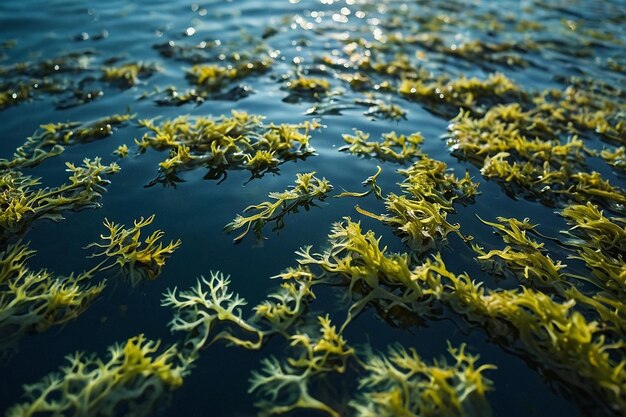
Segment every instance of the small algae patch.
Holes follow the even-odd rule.
[[[272,192],[267,196],[274,201],[268,201],[255,205],[248,206],[243,212],[254,212],[248,216],[239,215],[231,222],[225,226],[225,231],[229,233],[241,228],[245,228],[244,232],[233,239],[235,243],[240,242],[252,230],[259,241],[263,239],[262,230],[266,223],[275,222],[274,231],[284,228],[284,215],[297,212],[301,208],[308,210],[315,205],[316,200],[323,201],[334,188],[325,178],[320,179],[315,176],[315,172],[298,174],[293,187],[282,192]]]

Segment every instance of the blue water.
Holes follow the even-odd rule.
[[[295,264],[294,252],[303,245],[324,246],[331,224],[346,215],[357,219],[383,237],[383,242],[396,252],[406,250],[390,230],[378,222],[358,216],[352,199],[328,199],[316,208],[286,217],[281,233],[269,233],[262,247],[249,237],[236,247],[222,228],[247,205],[265,200],[268,192],[287,189],[298,172],[316,171],[330,180],[336,189],[360,190],[360,183],[381,165],[384,171],[379,182],[385,192],[397,191],[398,165],[360,158],[337,150],[343,143],[341,135],[358,129],[370,132],[373,139],[390,130],[406,134],[420,130],[426,139],[422,149],[433,158],[443,161],[460,176],[467,170],[482,183],[475,204],[459,208],[450,218],[480,242],[502,243],[474,216],[531,218],[545,235],[555,236],[566,226],[553,210],[535,201],[509,198],[496,183],[483,180],[477,168],[452,156],[443,139],[449,121],[395,95],[378,94],[407,110],[406,121],[373,120],[363,114],[364,108],[352,104],[360,95],[330,73],[323,75],[343,92],[335,104],[347,107],[339,114],[318,115],[325,128],[311,135],[318,156],[281,165],[279,175],[268,175],[250,182],[246,172],[230,171],[224,183],[203,180],[204,169],[186,172],[177,187],[147,186],[157,175],[158,164],[166,155],[152,150],[136,157],[133,141],[145,132],[133,122],[102,141],[69,147],[63,154],[27,171],[51,186],[63,182],[65,162],[77,162],[86,157],[101,156],[105,162],[117,161],[122,169],[112,180],[99,209],[65,213],[63,222],[37,221],[24,237],[37,252],[31,267],[44,267],[63,275],[92,265],[83,247],[103,233],[103,218],[130,225],[135,218],[156,214],[155,226],[164,230],[168,239],[180,238],[183,243],[154,282],[145,283],[132,290],[124,281],[109,286],[101,298],[75,321],[22,339],[19,350],[0,371],[0,411],[19,401],[24,383],[34,382],[61,365],[66,354],[79,350],[104,355],[107,347],[142,332],[152,339],[175,340],[166,327],[172,313],[160,305],[161,294],[169,287],[187,288],[199,276],[216,269],[232,276],[232,288],[254,305],[277,285],[268,278]],[[286,103],[279,78],[294,71],[293,58],[299,58],[305,68],[314,68],[314,58],[343,48],[341,37],[388,18],[388,9],[401,10],[401,2],[304,1],[204,1],[197,4],[178,0],[154,1],[7,0],[0,2],[0,42],[15,40],[15,47],[0,50],[0,66],[54,57],[67,52],[90,50],[94,52],[82,73],[67,78],[100,77],[99,67],[113,56],[124,62],[144,61],[158,64],[162,70],[128,90],[93,82],[104,94],[93,102],[63,110],[54,109],[61,96],[40,94],[33,100],[0,110],[0,157],[6,157],[42,124],[69,120],[86,121],[129,110],[140,119],[184,115],[220,116],[234,109],[265,116],[267,123],[298,123],[313,117],[306,114],[313,102]],[[424,66],[432,71],[483,77],[494,70],[502,72],[529,90],[564,87],[554,76],[585,75],[624,88],[624,76],[607,70],[602,64],[611,57],[624,60],[624,27],[606,17],[626,14],[624,1],[568,1],[560,9],[537,7],[533,1],[474,1],[462,6],[473,13],[490,12],[501,18],[508,14],[543,23],[547,28],[538,37],[570,41],[564,50],[542,49],[521,55],[531,63],[527,68],[511,68],[497,64],[481,65],[432,53]],[[496,364],[499,369],[488,374],[497,389],[487,396],[496,416],[575,416],[590,413],[559,394],[529,363],[491,343],[483,330],[462,331],[451,321],[428,322],[427,327],[391,328],[368,309],[344,335],[354,345],[369,343],[381,350],[394,341],[413,347],[427,360],[442,355],[448,339],[455,345],[468,342],[469,351],[481,353],[482,361]],[[194,45],[204,41],[238,42],[246,33],[258,39],[269,26],[280,31],[265,42],[280,54],[271,72],[242,81],[255,92],[242,100],[209,100],[200,105],[159,106],[151,99],[137,100],[143,93],[173,85],[182,91],[190,86],[183,75],[192,63],[162,57],[154,47],[171,41],[178,45]],[[212,416],[254,416],[254,398],[247,393],[249,371],[257,369],[261,358],[282,352],[285,347],[276,341],[258,353],[218,345],[206,350],[162,415]],[[572,19],[618,35],[622,45],[608,42],[591,47],[592,56],[578,57],[568,54],[577,43],[562,26],[561,19]],[[452,234],[442,253],[454,272],[468,271],[475,278],[485,275],[473,260],[471,250]],[[490,41],[520,40],[525,33],[488,33],[482,28],[465,28],[462,32],[443,33],[447,40],[486,39]],[[312,305],[313,312],[337,312],[338,321],[344,312],[333,291],[326,291]],[[417,15],[464,2],[407,2],[407,10]],[[624,185],[624,179],[594,158],[594,169],[603,170],[614,185]],[[122,143],[131,147],[130,157],[121,160],[111,154]],[[363,202],[373,212],[383,212],[382,204],[371,199]],[[312,25],[307,31],[297,24],[301,18]],[[342,7],[351,11],[343,24]]]

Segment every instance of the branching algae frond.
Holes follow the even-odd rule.
[[[626,218],[607,218],[592,202],[585,205],[572,205],[565,208],[561,214],[572,227],[564,233],[571,238],[566,242],[577,249],[578,256],[573,258],[582,259],[591,270],[594,284],[607,292],[594,297],[608,302],[616,313],[621,310],[623,323],[622,328],[626,329],[626,313],[623,302],[626,292],[626,264],[624,260],[624,254],[626,250]],[[613,307],[617,303],[618,307]]]
[[[245,228],[244,232],[234,238],[234,242],[238,243],[249,233],[252,228],[257,239],[263,239],[262,230],[265,225],[269,222],[276,222],[275,226],[273,230],[278,230],[284,227],[284,216],[291,212],[296,213],[300,207],[308,211],[311,206],[315,206],[315,200],[323,201],[334,187],[324,178],[320,179],[314,176],[315,172],[298,174],[294,186],[290,189],[280,192],[272,192],[267,196],[274,201],[268,201],[255,205],[248,206],[243,212],[255,211],[255,213],[246,217],[239,215],[231,222],[225,226],[225,231],[229,233],[240,228]]]
[[[98,201],[109,182],[104,176],[118,172],[120,168],[117,164],[101,165],[99,157],[93,160],[85,159],[82,167],[66,162],[67,170],[71,174],[68,183],[53,188],[33,189],[40,181],[16,171],[7,171],[0,173],[0,237],[5,239],[9,236],[23,232],[33,221],[40,219],[47,219],[55,221],[62,219],[62,212],[66,210],[78,211],[83,209],[99,207]]]
[[[159,67],[151,63],[140,62],[136,63],[125,64],[117,67],[102,67],[102,79],[107,82],[117,85],[123,88],[129,88],[139,83],[141,78],[146,78],[159,71]]]
[[[314,154],[314,150],[309,143],[309,132],[320,127],[315,121],[299,124],[263,125],[261,116],[252,115],[242,112],[233,111],[231,117],[223,116],[217,119],[211,118],[198,118],[192,121],[185,117],[165,121],[159,126],[148,120],[139,121],[141,125],[152,132],[135,141],[141,153],[151,148],[170,151],[170,157],[159,164],[162,178],[165,183],[180,181],[177,174],[181,171],[203,166],[209,169],[206,179],[220,179],[228,169],[245,169],[250,171],[253,177],[259,177],[268,172],[275,172],[281,163],[291,160],[302,159]]]
[[[92,284],[91,280],[94,270],[64,277],[55,275],[45,270],[34,271],[28,268],[26,262],[35,252],[21,243],[7,246],[0,256],[0,352],[13,348],[21,337],[30,332],[42,332],[51,326],[64,323],[79,316],[104,289],[104,283]]]
[[[359,384],[362,392],[360,398],[349,404],[356,410],[357,417],[389,417],[406,416],[425,417],[429,416],[466,417],[486,417],[491,415],[491,410],[485,398],[485,392],[493,389],[491,381],[483,376],[484,371],[495,369],[494,365],[485,365],[477,366],[478,356],[465,353],[465,344],[458,348],[448,347],[448,351],[453,359],[453,363],[449,365],[445,359],[437,360],[431,365],[424,362],[414,349],[407,350],[399,345],[391,347],[387,356],[370,354],[363,368],[370,374],[360,379]]]
[[[327,80],[319,78],[308,78],[301,76],[288,81],[286,85],[287,88],[291,96],[286,99],[291,102],[294,98],[300,97],[314,100],[318,100],[326,95],[330,90],[330,84]]]
[[[382,189],[377,182],[378,178],[382,172],[382,168],[379,166],[377,166],[377,172],[373,175],[367,178],[362,183],[363,186],[369,188],[369,190],[361,193],[355,192],[351,192],[345,191],[335,196],[337,198],[346,197],[350,197],[361,198],[373,193],[377,199],[382,200],[383,198],[382,193]]]
[[[347,218],[343,222],[334,224],[329,237],[330,248],[322,253],[312,253],[309,245],[296,252],[299,264],[307,267],[318,266],[322,271],[322,275],[316,276],[315,281],[347,287],[347,295],[352,303],[342,329],[346,327],[362,310],[372,303],[388,312],[400,309],[427,314],[431,311],[434,292],[422,284],[420,280],[429,281],[436,278],[427,274],[419,274],[422,278],[415,278],[415,271],[410,270],[408,254],[387,253],[386,247],[380,248],[380,238],[377,239],[372,231],[362,232],[360,224]]]
[[[65,147],[77,144],[86,143],[110,136],[115,126],[120,126],[135,116],[128,114],[114,114],[89,123],[82,124],[78,122],[59,123],[42,125],[24,144],[17,148],[11,160],[0,159],[0,170],[26,168],[36,166],[46,159],[58,155],[64,151]]]
[[[503,241],[508,244],[503,250],[495,249],[486,252],[478,245],[473,246],[475,252],[479,255],[477,258],[481,264],[491,267],[495,274],[507,277],[511,275],[521,278],[525,284],[538,285],[544,289],[550,289],[557,290],[562,296],[569,285],[566,281],[562,271],[567,266],[558,261],[554,261],[545,253],[544,244],[531,239],[526,232],[537,233],[534,226],[526,218],[522,223],[518,219],[497,217],[498,223],[489,222],[481,219],[483,223],[493,227],[502,237]]]
[[[524,101],[525,97],[523,90],[509,79],[500,73],[491,74],[485,81],[474,78],[468,79],[464,77],[448,82],[424,82],[418,79],[404,79],[398,88],[398,92],[406,98],[424,103],[429,109],[448,116],[452,114],[460,107],[469,111],[480,114],[493,105],[501,103]]]
[[[310,388],[314,380],[319,379],[330,372],[345,373],[348,359],[354,356],[355,352],[331,323],[329,317],[318,317],[320,327],[318,336],[314,336],[304,333],[299,333],[291,337],[290,347],[301,352],[298,357],[290,357],[284,363],[273,357],[262,360],[262,370],[252,372],[249,392],[256,392],[264,398],[256,404],[261,410],[260,416],[267,416],[287,413],[304,409],[321,411],[333,417],[340,417],[339,413],[323,402],[311,395]]]
[[[129,339],[124,345],[114,345],[108,348],[108,360],[103,360],[94,356],[87,356],[81,351],[67,357],[67,364],[60,368],[59,372],[51,373],[39,382],[24,387],[26,402],[18,404],[8,410],[7,417],[23,417],[43,415],[86,416],[149,416],[156,406],[163,401],[170,391],[181,386],[184,378],[188,372],[189,362],[182,358],[174,345],[164,350],[159,348],[160,343],[148,340],[142,334]]]
[[[444,240],[449,233],[453,232],[465,239],[458,230],[460,226],[451,224],[446,220],[448,213],[454,210],[452,206],[454,199],[469,200],[477,193],[478,184],[473,182],[467,173],[464,178],[459,179],[450,173],[446,172],[446,164],[429,158],[424,155],[408,169],[398,171],[405,176],[406,180],[400,184],[405,193],[401,195],[389,194],[385,199],[385,204],[388,214],[378,215],[372,213],[357,206],[357,210],[363,214],[381,221],[394,227],[411,249],[419,253],[428,251]]]
[[[266,335],[277,333],[282,335],[288,338],[288,331],[302,318],[306,308],[311,299],[316,297],[312,291],[312,275],[306,276],[307,271],[303,269],[297,272],[297,278],[286,273],[280,274],[278,277],[289,280],[289,282],[284,282],[277,291],[270,293],[266,299],[256,306],[254,308],[256,322],[264,323],[270,328],[265,331]]]
[[[575,301],[571,300],[561,303],[554,301],[549,295],[526,288],[520,290],[486,290],[474,283],[465,275],[458,276],[448,275],[450,283],[445,285],[446,289],[442,299],[456,311],[465,316],[471,321],[481,324],[495,338],[502,339],[502,343],[513,349],[519,343],[522,349],[539,365],[552,371],[566,386],[576,388],[578,393],[592,393],[599,396],[609,409],[624,410],[626,406],[626,375],[623,371],[626,361],[619,353],[623,348],[623,343],[608,343],[597,322],[586,319],[584,315],[574,309]]]
[[[153,215],[146,219],[142,218],[135,220],[131,228],[124,228],[124,225],[114,223],[105,219],[104,224],[108,231],[108,235],[100,235],[102,243],[95,242],[88,245],[87,248],[95,248],[96,252],[91,257],[105,257],[100,266],[101,270],[117,267],[129,278],[133,286],[145,279],[154,280],[160,273],[166,261],[181,244],[181,240],[171,241],[166,246],[160,241],[164,234],[162,230],[156,230],[141,242],[141,229],[151,224],[155,216]]]
[[[242,62],[232,65],[225,66],[213,65],[194,65],[187,74],[190,81],[199,89],[203,96],[208,97],[209,94],[218,92],[232,83],[245,78],[253,74],[261,74],[265,72],[270,68],[272,64],[270,60],[259,60],[257,61]]]
[[[348,151],[356,155],[363,156],[370,156],[380,160],[401,163],[413,160],[421,155],[421,145],[424,139],[422,135],[418,132],[408,135],[398,135],[394,132],[386,133],[382,135],[383,141],[369,141],[369,134],[359,130],[355,130],[355,136],[344,134],[343,139],[349,145],[339,148],[340,151]]]

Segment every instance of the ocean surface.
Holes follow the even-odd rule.
[[[466,171],[481,185],[473,204],[457,205],[447,219],[480,244],[503,247],[502,242],[477,216],[492,221],[498,216],[532,219],[543,235],[557,237],[568,227],[556,209],[530,197],[508,194],[498,183],[483,177],[478,166],[454,156],[444,138],[451,119],[383,88],[354,89],[340,77],[341,70],[322,64],[322,56],[341,57],[348,37],[376,40],[395,30],[392,22],[427,15],[443,26],[415,22],[415,32],[438,29],[445,45],[461,44],[471,40],[496,43],[542,40],[538,49],[513,49],[512,54],[523,58],[527,64],[518,66],[504,60],[472,60],[415,44],[409,57],[429,72],[484,79],[493,72],[501,72],[528,91],[566,88],[568,76],[587,77],[624,90],[626,75],[607,69],[606,62],[624,63],[625,1],[421,1],[297,0],[163,1],[26,0],[0,1],[0,68],[10,68],[20,62],[39,62],[79,51],[83,55],[76,68],[49,70],[64,87],[57,93],[35,92],[30,99],[0,109],[0,158],[6,158],[43,124],[71,121],[88,122],[113,114],[131,113],[137,116],[102,139],[66,147],[63,153],[23,172],[41,179],[43,186],[56,186],[66,180],[65,162],[78,163],[84,158],[102,157],[103,163],[118,162],[122,171],[113,175],[97,209],[63,212],[63,221],[36,220],[20,237],[38,252],[28,263],[32,269],[44,268],[65,275],[94,266],[87,245],[104,232],[103,219],[129,225],[136,219],[156,214],[152,227],[165,231],[165,240],[181,239],[182,244],[165,264],[159,278],[133,286],[121,277],[110,277],[104,293],[76,320],[21,338],[18,347],[0,368],[0,413],[22,400],[23,385],[37,381],[63,364],[65,356],[78,350],[106,357],[107,347],[141,333],[169,344],[177,339],[168,328],[172,310],[161,306],[162,294],[169,288],[187,289],[200,276],[219,270],[231,277],[231,288],[254,306],[280,284],[271,277],[296,264],[294,252],[306,245],[323,249],[332,224],[348,216],[376,232],[390,252],[409,250],[391,228],[354,210],[355,203],[374,213],[384,213],[384,204],[376,199],[327,198],[312,208],[286,215],[283,228],[274,232],[267,224],[262,243],[250,235],[237,245],[223,227],[247,206],[267,200],[268,193],[288,189],[297,173],[314,171],[331,182],[336,190],[363,191],[362,181],[383,167],[378,183],[385,193],[398,191],[403,177],[395,170],[411,165],[360,157],[344,151],[342,135],[361,129],[374,139],[386,132],[423,134],[422,151],[462,178]],[[317,155],[281,164],[278,171],[253,179],[247,170],[229,170],[222,180],[205,179],[206,168],[182,171],[176,184],[159,183],[159,164],[168,152],[151,149],[140,155],[135,141],[147,131],[136,121],[155,118],[156,123],[182,115],[220,117],[234,110],[262,115],[267,123],[299,123],[317,118],[324,127],[309,134]],[[562,416],[603,415],[578,404],[524,355],[510,353],[478,327],[462,326],[452,317],[411,326],[390,326],[370,307],[347,328],[344,337],[354,346],[370,345],[377,352],[394,343],[415,348],[427,362],[444,354],[448,340],[454,346],[464,343],[485,362],[498,366],[486,374],[496,389],[486,394],[494,416]],[[153,415],[230,417],[256,415],[255,395],[248,393],[250,371],[259,368],[262,357],[284,355],[288,344],[277,337],[259,351],[249,351],[219,343],[204,349],[188,378]],[[233,52],[254,54],[258,45],[275,60],[268,71],[232,82],[221,94],[208,97],[203,101],[171,105],[158,101],[170,85],[181,92],[191,87],[186,72],[195,64],[220,62],[211,45]],[[453,233],[439,249],[450,270],[467,274],[491,287],[515,288],[520,284],[512,279],[498,280],[481,269],[468,245]],[[100,81],[102,66],[138,62],[153,64],[159,69],[128,87]],[[332,93],[322,98],[290,99],[284,83],[297,73],[329,80]],[[333,288],[321,288],[310,308],[311,314],[329,314],[340,322],[346,311],[345,302]],[[355,103],[370,92],[378,99],[401,106],[407,117],[394,121],[366,114],[369,107]],[[596,157],[589,157],[588,164],[618,187],[626,187],[625,177]],[[575,24],[613,36],[583,46],[571,32]],[[582,262],[566,259],[571,253],[559,245],[550,245],[550,256],[567,263],[572,273],[589,274]],[[536,31],[508,31],[507,18],[542,24]],[[357,383],[340,379],[331,396],[351,396]],[[93,100],[72,101],[76,89],[94,91]],[[189,47],[192,56],[170,55],[175,46]],[[121,159],[112,152],[126,143],[129,155]],[[600,151],[605,143],[590,137],[587,145]],[[4,88],[17,81],[10,73],[3,75]],[[297,410],[292,415],[318,415]]]

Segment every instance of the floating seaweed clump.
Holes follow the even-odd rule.
[[[211,93],[219,92],[227,86],[235,82],[254,74],[261,74],[267,71],[273,63],[269,60],[257,60],[259,61],[240,62],[236,64],[224,66],[214,65],[194,65],[189,71],[187,75],[191,83],[207,96]]]
[[[597,233],[605,232],[608,240],[624,233],[618,224],[604,218],[594,205],[589,202],[587,206],[577,205],[567,207],[562,214],[570,224],[575,224],[566,234],[573,238],[567,243],[577,248],[578,256],[568,257],[582,260],[592,272],[592,276],[580,276],[567,271],[566,266],[559,261],[551,259],[543,244],[530,238],[528,233],[543,237],[527,219],[523,221],[498,217],[498,223],[482,221],[493,227],[507,245],[504,249],[493,249],[488,252],[478,245],[472,246],[478,255],[477,259],[490,273],[508,278],[512,277],[533,288],[556,296],[565,302],[574,301],[582,306],[582,310],[591,317],[602,319],[601,325],[607,339],[614,337],[622,337],[626,332],[626,310],[620,300],[626,292],[623,278],[626,269],[620,252],[602,250],[602,242],[594,232],[587,236],[584,230],[592,230],[589,226],[597,227]],[[581,283],[590,283],[594,286],[583,290]]]
[[[380,241],[372,231],[362,232],[360,224],[346,217],[345,222],[335,223],[329,235],[329,248],[321,253],[313,253],[310,246],[303,247],[297,252],[299,264],[308,267],[318,266],[323,273],[315,275],[314,282],[345,286],[348,290],[348,298],[352,303],[342,329],[346,327],[353,319],[370,304],[376,305],[378,310],[390,316],[402,309],[427,315],[431,311],[434,292],[420,283],[420,279],[430,280],[430,277],[415,278],[410,268],[409,257],[405,254],[387,253],[386,247],[380,248]],[[296,273],[295,279],[301,279],[300,275]]]
[[[571,297],[575,290],[563,285],[565,301],[559,302],[542,292],[526,288],[510,290],[486,290],[465,275],[456,275],[448,271],[439,255],[411,269],[407,254],[387,254],[378,247],[378,242],[372,231],[362,234],[358,225],[348,220],[347,225],[337,224],[329,236],[331,248],[320,254],[311,253],[311,247],[305,247],[298,252],[300,264],[307,267],[316,266],[322,269],[322,274],[313,276],[313,282],[345,286],[352,302],[345,325],[368,304],[375,305],[379,313],[388,320],[407,315],[399,313],[399,309],[422,317],[441,316],[440,306],[446,306],[464,317],[471,323],[485,328],[499,343],[528,357],[539,366],[552,372],[566,389],[584,393],[594,392],[588,399],[601,398],[610,410],[623,410],[626,382],[621,370],[626,363],[620,342],[611,342],[598,322],[588,319],[574,308],[576,302]],[[523,236],[521,230],[530,230],[534,227],[526,222],[511,221],[517,228],[510,229],[510,234],[501,229],[508,242],[528,242],[532,246],[539,245]],[[308,279],[307,274],[292,270],[285,273],[285,279]],[[600,301],[595,298],[579,299],[592,306]],[[601,311],[605,316],[611,313],[606,304]],[[524,267],[516,269],[520,275],[524,273]],[[533,260],[526,262],[531,269]]]
[[[607,297],[622,305],[614,311],[625,310],[621,301],[626,295],[626,264],[623,258],[626,251],[626,218],[611,218],[605,217],[598,207],[589,202],[585,205],[572,205],[565,208],[561,213],[571,228],[565,232],[570,238],[566,243],[577,249],[579,259],[583,260],[592,272],[592,281],[598,287],[606,291],[601,298],[606,299]],[[626,317],[622,317],[624,321],[626,327]]]
[[[57,276],[46,270],[35,271],[28,268],[27,261],[36,252],[21,243],[6,246],[0,257],[0,356],[14,348],[18,340],[27,333],[41,332],[52,326],[64,323],[78,317],[104,289],[104,283],[92,284],[93,270],[70,276]]]
[[[493,107],[481,118],[474,119],[466,112],[461,112],[450,127],[451,137],[449,142],[454,152],[482,166],[481,173],[488,178],[496,178],[501,182],[506,191],[514,195],[521,193],[535,197],[547,204],[554,205],[561,201],[585,202],[591,199],[602,203],[615,210],[620,211],[626,201],[623,190],[612,185],[598,173],[584,171],[586,156],[592,153],[577,136],[570,137],[564,144],[554,139],[544,140],[537,138],[529,140],[526,135],[536,134],[551,137],[557,129],[545,124],[538,115],[527,117],[530,113],[525,113],[516,105]]]
[[[310,98],[316,100],[326,95],[330,90],[330,84],[327,80],[319,78],[310,78],[299,76],[296,78],[288,81],[286,86],[289,92],[296,97]],[[292,99],[288,99],[290,102]]]
[[[328,251],[336,252],[337,265],[352,266],[352,272],[335,270],[326,272],[327,276],[314,276],[306,266],[289,269],[277,277],[285,281],[280,289],[254,308],[255,314],[249,319],[244,319],[242,308],[248,303],[228,288],[230,280],[221,273],[211,273],[210,279],[203,278],[187,291],[170,290],[164,296],[163,305],[173,307],[176,312],[170,326],[173,331],[186,333],[186,338],[181,351],[189,361],[195,360],[202,349],[220,340],[248,349],[260,349],[271,334],[283,335],[297,354],[282,360],[272,357],[263,360],[261,369],[252,373],[249,391],[258,394],[261,398],[257,405],[264,416],[289,413],[298,410],[316,410],[332,416],[340,415],[327,399],[323,402],[316,394],[319,383],[332,375],[345,374],[350,359],[354,359],[353,368],[370,373],[361,380],[362,392],[358,399],[350,402],[357,415],[399,415],[392,412],[403,409],[414,412],[418,410],[448,412],[441,415],[488,415],[489,407],[484,398],[485,392],[491,389],[491,382],[481,375],[492,365],[475,366],[478,357],[465,354],[464,347],[449,350],[456,362],[449,366],[444,362],[436,362],[432,366],[425,364],[413,350],[409,353],[399,348],[390,350],[390,357],[371,356],[364,362],[358,360],[356,351],[348,345],[342,334],[343,327],[338,331],[327,316],[318,316],[319,332],[295,325],[312,297],[311,285],[318,283],[337,284],[333,276],[353,274],[354,280],[349,288],[359,292],[359,275],[373,286],[375,277],[380,277],[380,285],[387,287],[388,297],[398,307],[409,308],[392,294],[401,293],[403,283],[417,289],[422,284],[424,293],[405,291],[408,300],[416,300],[431,288],[431,299],[441,287],[440,271],[449,276],[445,269],[432,262],[415,271],[412,285],[406,258],[382,253],[372,232],[362,235],[359,228],[353,238],[379,254],[375,260],[373,253],[360,253],[365,247],[353,247],[343,250],[338,248],[339,242]],[[320,256],[319,264],[325,269],[324,262],[331,268],[330,255]],[[360,260],[370,263],[371,275],[363,267],[359,267]],[[406,273],[400,275],[410,279],[403,280],[397,275],[403,264]],[[345,237],[336,236],[336,242],[345,241]],[[349,222],[348,227],[358,228],[358,224]],[[427,398],[436,398],[442,401],[426,401]],[[342,252],[353,259],[342,258]],[[387,262],[391,269],[383,267]]]
[[[343,374],[347,367],[347,361],[355,355],[355,350],[349,346],[341,334],[331,322],[328,316],[319,316],[319,336],[313,336],[303,333],[298,333],[290,338],[290,347],[302,351],[298,357],[291,357],[282,363],[274,357],[262,360],[262,371],[254,371],[250,379],[250,387],[249,392],[256,392],[264,398],[255,404],[261,409],[260,415],[265,416],[288,413],[295,410],[319,410],[333,417],[340,417],[339,413],[323,402],[311,395],[310,390],[314,380],[332,372]]]
[[[146,339],[144,335],[138,335],[127,340],[124,345],[112,345],[108,350],[109,359],[105,360],[79,352],[66,357],[68,363],[57,372],[50,374],[37,383],[24,386],[26,401],[10,408],[7,413],[7,417],[23,417],[39,415],[108,416],[149,416],[158,405],[163,403],[170,391],[180,387],[189,370],[190,362],[181,356],[174,345],[164,350],[159,348],[160,343]]]
[[[502,275],[507,278],[511,276],[522,279],[525,284],[535,287],[539,286],[543,289],[555,290],[562,295],[569,286],[562,271],[567,266],[558,261],[554,261],[545,253],[544,244],[529,238],[528,233],[537,233],[535,226],[529,223],[529,218],[521,222],[514,218],[497,217],[498,223],[490,222],[480,219],[484,223],[493,227],[507,245],[504,249],[494,249],[487,252],[481,247],[477,245],[472,246],[478,255],[477,260],[487,269],[497,275]]]
[[[82,104],[90,101],[100,96],[94,92],[90,97],[79,82],[78,86],[71,80],[66,78],[66,74],[78,74],[88,71],[93,54],[90,50],[81,52],[74,52],[43,60],[17,63],[10,66],[0,67],[0,109],[21,103],[37,97],[42,94],[63,94],[71,91],[74,95],[74,99],[65,99],[67,106]],[[63,108],[63,102],[59,104],[59,108]]]
[[[382,161],[389,161],[401,163],[413,160],[422,155],[421,148],[424,139],[422,135],[418,132],[408,135],[398,135],[394,132],[386,133],[382,135],[383,141],[369,141],[369,134],[359,130],[355,130],[355,135],[344,134],[343,138],[347,145],[338,149],[341,151],[348,151],[356,155],[365,156],[371,156]]]
[[[128,146],[125,144],[118,146],[113,152],[114,155],[116,155],[121,158],[125,158],[128,154],[129,150]]]
[[[610,165],[621,170],[626,170],[626,147],[622,146],[616,148],[612,151],[607,149],[601,151],[601,157]]]
[[[99,157],[93,160],[85,159],[82,166],[66,163],[67,171],[71,173],[68,183],[52,188],[33,188],[38,185],[40,181],[17,171],[5,171],[0,174],[0,239],[6,239],[13,235],[21,233],[34,221],[40,219],[47,219],[55,221],[62,219],[62,212],[67,210],[78,211],[83,209],[100,207],[98,202],[109,183],[103,176],[118,172],[120,168],[117,164],[101,165]]]
[[[385,204],[388,214],[377,215],[357,206],[357,210],[362,214],[374,218],[394,227],[411,249],[421,254],[433,248],[443,241],[449,233],[453,232],[465,239],[458,230],[460,226],[451,224],[447,220],[447,213],[454,211],[453,204],[456,199],[470,201],[477,192],[478,183],[473,183],[467,172],[465,177],[461,179],[446,171],[447,167],[445,163],[431,159],[423,154],[420,159],[407,169],[398,171],[407,178],[400,185],[404,192],[401,196],[391,193],[385,199]]]
[[[363,367],[370,374],[360,379],[359,384],[362,391],[359,400],[354,400],[350,404],[356,411],[356,417],[436,416],[446,416],[487,417],[491,415],[491,410],[485,398],[485,393],[492,389],[492,382],[483,376],[484,371],[495,369],[493,365],[477,365],[478,356],[471,355],[465,352],[465,344],[458,348],[448,347],[448,351],[453,359],[453,364],[448,364],[446,360],[436,361],[432,366],[423,361],[414,349],[407,350],[400,346],[390,347],[388,356],[370,355]]]
[[[231,118],[224,116],[217,119],[206,117],[193,120],[183,117],[165,121],[159,126],[148,120],[144,120],[139,123],[152,132],[135,141],[141,153],[150,148],[170,151],[169,158],[160,163],[161,176],[159,180],[167,183],[181,181],[177,174],[181,171],[203,166],[209,169],[206,179],[220,179],[228,169],[245,169],[251,171],[253,177],[258,177],[267,172],[277,171],[278,165],[286,161],[305,158],[315,153],[309,142],[309,132],[320,127],[316,121],[297,124],[263,125],[261,116],[250,115],[246,113],[233,111]]]
[[[63,152],[66,146],[85,143],[101,139],[111,135],[115,126],[120,126],[134,117],[129,114],[115,114],[87,123],[71,122],[41,125],[38,131],[28,138],[24,144],[17,148],[12,159],[0,159],[0,170],[13,169],[21,169],[35,166],[47,159]]]
[[[264,226],[269,222],[275,222],[274,231],[284,228],[284,216],[290,213],[296,213],[301,207],[306,210],[315,205],[316,200],[323,201],[327,196],[329,192],[333,190],[333,186],[324,178],[320,179],[315,176],[315,171],[310,173],[298,174],[294,186],[290,189],[280,192],[272,192],[267,196],[272,200],[249,206],[245,209],[244,213],[255,211],[252,215],[246,217],[239,215],[231,222],[225,226],[225,231],[229,233],[240,228],[245,228],[244,232],[233,239],[235,243],[240,242],[252,229],[258,241],[263,239],[262,231]]]
[[[423,103],[429,109],[445,115],[450,115],[457,111],[459,107],[476,114],[484,113],[489,108],[496,104],[524,101],[525,95],[522,89],[501,73],[491,74],[486,80],[462,77],[448,82],[437,81],[433,82],[425,82],[419,79],[404,79],[398,88],[398,92],[406,98]]]
[[[572,390],[578,395],[588,396],[587,400],[602,402],[606,410],[620,414],[626,407],[626,375],[622,371],[626,365],[622,343],[612,343],[606,340],[598,322],[586,319],[584,315],[574,309],[575,301],[571,299],[562,303],[555,301],[545,293],[526,288],[511,290],[487,290],[472,282],[467,275],[454,276],[450,273],[442,299],[456,311],[464,316],[471,322],[479,324],[502,345],[512,349],[519,349],[541,367],[551,371],[567,389]]]
[[[190,289],[182,291],[169,290],[164,294],[162,305],[175,309],[175,315],[169,325],[172,331],[186,333],[184,344],[186,355],[193,358],[203,349],[222,339],[230,344],[252,350],[260,349],[269,337],[277,333],[289,339],[291,330],[302,318],[309,302],[314,296],[311,290],[312,278],[309,273],[309,279],[303,278],[306,273],[303,268],[298,275],[298,280],[292,280],[283,283],[277,291],[270,293],[266,299],[253,308],[254,313],[247,319],[243,317],[242,307],[247,306],[247,301],[229,289],[230,279],[219,272],[211,272],[209,280],[201,276]]]
[[[368,107],[368,110],[363,114],[374,118],[380,118],[398,121],[406,119],[407,112],[397,104],[389,103],[379,99],[375,99],[371,96],[365,99],[360,99],[355,101],[356,104]]]
[[[139,83],[140,79],[149,77],[160,70],[155,64],[139,62],[135,63],[124,64],[120,66],[111,66],[102,68],[102,79],[107,82],[117,85],[124,88],[129,88]]]
[[[135,220],[131,228],[124,228],[124,225],[114,223],[105,219],[104,224],[108,231],[109,235],[101,235],[102,243],[95,242],[88,245],[87,248],[96,248],[96,252],[91,257],[106,257],[99,267],[103,270],[117,266],[130,280],[133,286],[145,279],[153,280],[157,278],[166,261],[181,244],[181,240],[171,241],[166,245],[159,241],[164,236],[164,232],[160,230],[155,231],[141,242],[141,230],[152,223],[155,216],[153,215],[146,219],[142,218]]]

